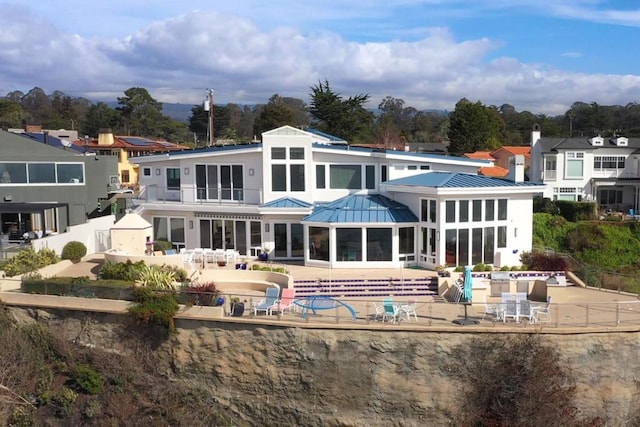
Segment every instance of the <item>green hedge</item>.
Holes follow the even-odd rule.
[[[110,299],[133,301],[132,291],[133,289],[133,283],[127,281],[109,280],[99,280],[91,281],[87,278],[63,277],[53,277],[44,279],[27,279],[22,281],[21,286],[22,292],[26,293],[65,296],[92,297]]]

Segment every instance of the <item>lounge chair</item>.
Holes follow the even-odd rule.
[[[253,307],[254,315],[257,315],[258,312],[265,312],[265,314],[271,315],[274,307],[275,307],[278,301],[279,293],[279,288],[274,287],[270,287],[266,289],[265,298],[260,301]]]
[[[290,313],[293,308],[295,310],[297,306],[294,304],[295,296],[295,288],[283,288],[281,297],[276,302],[274,306],[271,310],[271,312],[276,311],[281,312],[279,313],[284,314],[285,310],[289,310]]]

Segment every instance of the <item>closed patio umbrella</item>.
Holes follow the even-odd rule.
[[[472,280],[471,267],[467,266],[464,269],[464,274],[463,281],[464,279],[463,297],[464,301],[469,303],[472,302]]]
[[[464,270],[463,281],[464,284],[463,289],[463,293],[461,301],[464,305],[464,310],[465,310],[463,319],[456,319],[452,322],[462,326],[467,325],[476,324],[480,323],[477,320],[469,319],[467,313],[467,306],[472,303],[472,282],[471,267],[466,266]]]

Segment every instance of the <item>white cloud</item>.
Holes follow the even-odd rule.
[[[508,103],[521,110],[551,114],[561,114],[574,102],[580,100],[605,104],[624,104],[640,98],[640,77],[636,75],[592,75],[562,71],[543,64],[524,64],[516,58],[497,57],[502,43],[486,38],[457,41],[447,28],[424,28],[416,41],[358,42],[346,39],[336,33],[320,29],[305,33],[288,25],[265,29],[252,20],[221,13],[197,11],[158,21],[118,39],[84,38],[69,31],[62,31],[21,9],[0,15],[0,51],[4,52],[0,66],[0,91],[25,90],[37,85],[48,91],[61,90],[69,95],[112,100],[132,86],[146,87],[157,100],[168,102],[200,103],[209,87],[215,89],[216,102],[263,103],[274,93],[308,100],[309,87],[327,78],[333,88],[345,96],[370,92],[372,108],[386,95],[404,99],[407,105],[419,108],[439,108],[451,110],[459,99],[466,98],[496,105]],[[344,8],[348,18],[358,4],[373,14],[370,2],[360,1]],[[291,8],[308,7],[289,1]],[[330,7],[326,14],[336,13]]]

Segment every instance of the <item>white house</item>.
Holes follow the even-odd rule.
[[[531,140],[531,161],[530,176],[532,181],[546,184],[544,196],[556,200],[597,201],[600,208],[626,212],[630,209],[638,211],[640,204],[640,139],[617,136],[605,138],[598,136],[593,137],[555,138],[542,137],[539,126],[535,125],[533,130]]]
[[[477,168],[491,164],[486,161],[456,157],[350,147],[345,141],[323,133],[286,126],[263,133],[261,144],[213,147],[136,158],[140,168],[140,185],[143,190],[137,211],[154,226],[154,240],[170,240],[176,247],[234,249],[247,256],[256,255],[263,248],[269,248],[272,260],[301,260],[307,265],[347,268],[396,267],[402,265],[420,265],[428,268],[444,264],[463,265],[481,262],[503,265],[519,265],[519,253],[531,249],[532,195],[541,192],[541,185],[477,176]]]

